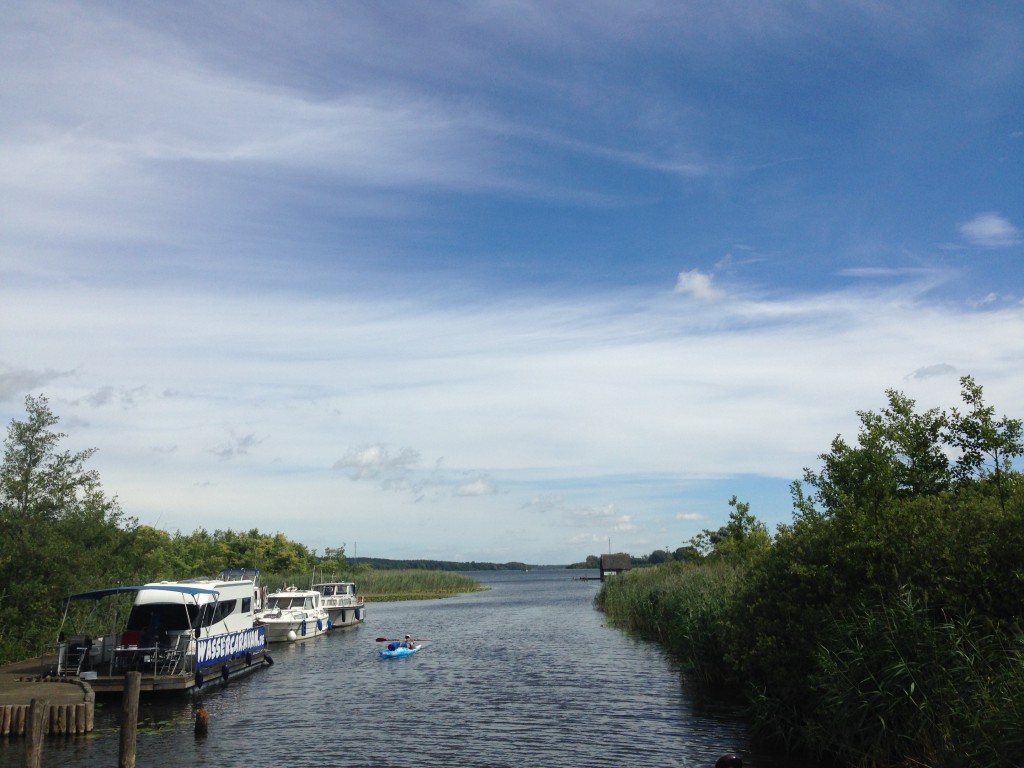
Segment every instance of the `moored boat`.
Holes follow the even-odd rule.
[[[288,587],[280,591],[271,593],[267,597],[267,605],[257,619],[259,625],[266,630],[266,639],[267,643],[284,642],[292,642],[310,639],[325,633],[331,628],[331,622],[327,612],[321,603],[322,597],[321,593],[315,590],[301,590],[294,587]]]
[[[80,593],[65,598],[65,614],[58,641],[55,675],[86,680],[96,693],[122,693],[126,671],[141,672],[141,691],[187,691],[215,680],[225,682],[232,676],[255,669],[261,661],[267,660],[265,630],[254,623],[261,606],[259,570],[243,569],[222,573],[218,578],[157,582],[136,586],[121,586]],[[119,632],[115,611],[113,621],[115,630],[108,634],[67,634],[64,630],[71,604],[78,601],[99,601],[125,594],[135,594],[128,616]]]
[[[357,595],[356,585],[351,582],[324,582],[313,585],[313,589],[321,594],[322,598],[321,602],[328,615],[333,628],[346,627],[361,623],[365,618],[365,608],[362,596]]]

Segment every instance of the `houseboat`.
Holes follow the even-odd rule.
[[[301,641],[311,639],[325,633],[331,628],[330,618],[323,606],[321,593],[311,589],[303,590],[292,586],[268,595],[265,609],[257,618],[257,622],[266,632],[266,643]]]
[[[264,661],[272,663],[266,653],[266,632],[255,620],[262,607],[259,572],[253,568],[222,572],[215,580],[207,578],[149,583],[139,586],[120,586],[76,594],[65,598],[65,612],[58,641],[55,675],[87,681],[96,693],[121,693],[127,671],[141,672],[141,691],[188,691],[214,681],[227,682],[230,677],[250,671]],[[116,616],[116,606],[108,613],[114,628],[108,635],[66,634],[70,604],[79,601],[99,601],[124,594],[135,594],[126,620],[121,627]],[[95,617],[85,625],[96,625]]]
[[[362,622],[365,617],[365,608],[362,596],[357,596],[355,583],[350,582],[326,582],[313,585],[313,589],[321,594],[323,606],[327,612],[333,628],[352,626]]]

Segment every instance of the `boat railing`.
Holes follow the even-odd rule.
[[[158,646],[154,657],[155,661],[155,674],[160,675],[168,675],[185,674],[191,671],[190,669],[192,658],[188,653],[191,640],[189,634],[181,634],[169,639],[167,646]]]
[[[158,640],[140,640],[126,632],[121,644],[115,647],[110,673],[116,675],[131,671],[137,671],[156,676],[189,674],[194,666],[194,656],[189,653],[191,638],[188,633],[163,636]]]
[[[112,636],[101,636],[94,638],[87,635],[79,635],[59,640],[57,644],[57,660],[54,672],[59,676],[77,676],[84,672],[97,671],[111,660],[116,642],[116,638]]]

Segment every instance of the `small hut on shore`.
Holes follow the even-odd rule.
[[[615,554],[605,554],[601,555],[600,566],[600,578],[602,582],[608,577],[615,576],[632,569],[632,560],[630,555],[625,553],[617,553]]]

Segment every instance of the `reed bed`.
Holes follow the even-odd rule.
[[[449,597],[459,594],[486,590],[478,581],[460,573],[442,571],[409,569],[405,570],[373,570],[344,573],[323,579],[333,581],[350,581],[356,583],[358,592],[367,602],[382,602],[435,599]],[[290,579],[271,577],[264,581],[272,591],[284,583],[301,585],[310,583],[310,576],[294,576]]]
[[[930,613],[908,593],[892,600],[858,609],[834,621],[822,641],[817,660],[818,673],[814,681],[815,719],[805,725],[804,740],[813,751],[840,755],[846,764],[863,768],[887,767],[898,763],[934,766],[981,766],[1020,765],[1007,757],[1024,755],[1024,662],[1020,640],[1015,645],[1004,636],[987,631],[978,623],[963,619],[936,622]]]
[[[626,628],[663,645],[679,660],[689,675],[698,682],[711,684],[729,682],[734,677],[724,658],[730,600],[742,578],[743,568],[723,562],[700,566],[674,563],[633,571],[605,582],[595,600],[614,625]]]
[[[835,759],[854,768],[1001,766],[1021,766],[1024,746],[1024,639],[985,629],[983,622],[961,618],[940,621],[908,593],[886,600],[834,609],[826,626],[813,628],[818,646],[809,663],[814,671],[803,689],[804,708],[799,716],[781,717],[777,702],[764,695],[754,680],[743,680],[734,663],[737,611],[745,569],[720,562],[697,565],[669,564],[638,570],[605,582],[595,601],[612,623],[660,643],[678,659],[690,678],[719,692],[746,689],[757,734],[813,760]],[[793,633],[812,631],[794,625]]]

